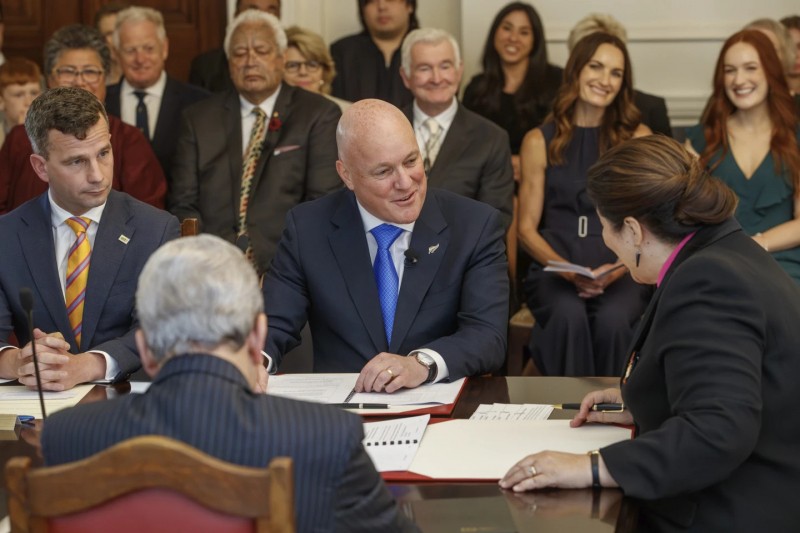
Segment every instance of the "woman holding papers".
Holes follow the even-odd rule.
[[[634,280],[658,286],[636,334],[619,389],[588,394],[571,424],[577,428],[587,422],[635,424],[635,437],[584,455],[543,452],[526,457],[509,470],[500,486],[520,491],[546,487],[620,486],[628,496],[644,500],[644,530],[739,531],[796,531],[800,520],[797,495],[800,490],[800,418],[797,414],[796,382],[800,373],[800,289],[764,249],[745,233],[733,217],[736,195],[720,181],[709,176],[700,163],[676,142],[658,135],[633,140],[606,153],[589,173],[588,190],[600,215],[605,242],[629,268]],[[625,402],[623,413],[593,412],[590,406],[605,402]]]
[[[618,269],[594,279],[570,272],[552,273],[541,270],[550,261],[564,261],[591,266],[598,275],[617,263],[617,257],[602,243],[600,222],[586,194],[586,172],[602,152],[633,137],[649,134],[650,130],[640,123],[640,114],[634,105],[630,61],[623,41],[599,31],[585,37],[575,45],[565,68],[564,81],[556,97],[551,115],[542,127],[532,130],[525,136],[521,150],[522,180],[519,192],[520,204],[519,238],[534,260],[525,285],[529,307],[537,320],[531,338],[531,349],[536,365],[545,375],[618,375],[624,362],[624,351],[631,337],[633,326],[644,308],[644,290],[631,280],[625,269]]]
[[[800,136],[794,101],[789,91],[779,57],[769,39],[761,31],[745,30],[735,34],[723,45],[715,71],[713,83],[714,91],[705,110],[700,124],[687,130],[687,145],[699,154],[702,164],[734,190],[739,199],[735,216],[746,232],[774,257],[796,282],[800,283],[800,148],[797,141]]]

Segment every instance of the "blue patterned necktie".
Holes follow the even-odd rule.
[[[137,90],[133,93],[138,99],[138,103],[136,109],[136,127],[141,130],[145,137],[150,141],[149,123],[148,116],[148,111],[144,99],[147,94],[146,92]]]
[[[391,343],[392,331],[398,295],[399,280],[389,248],[403,231],[401,228],[386,224],[382,224],[370,230],[376,240],[378,247],[377,253],[373,265],[374,273],[379,295],[387,343]]]

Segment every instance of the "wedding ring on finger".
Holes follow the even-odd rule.
[[[392,368],[386,368],[385,370],[388,374],[390,376],[389,381],[390,381],[395,378],[394,372],[390,369]]]
[[[537,469],[536,469],[534,465],[530,465],[528,468],[530,476],[528,477],[534,477],[538,475]]]

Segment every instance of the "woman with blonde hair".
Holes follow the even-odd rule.
[[[338,104],[343,111],[349,106],[350,102],[331,96],[332,81],[336,74],[334,62],[321,36],[309,30],[296,26],[292,26],[286,30],[288,45],[285,55],[284,76],[284,81],[290,85],[297,86],[309,91],[321,94]]]

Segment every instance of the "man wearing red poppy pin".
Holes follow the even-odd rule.
[[[261,274],[268,268],[283,230],[286,213],[299,203],[322,196],[342,186],[335,169],[336,153],[335,128],[341,113],[337,105],[323,97],[282,83],[287,38],[277,18],[257,10],[244,10],[227,27],[224,44],[235,89],[212,97],[187,109],[184,115],[173,167],[173,181],[169,199],[170,210],[182,220],[191,217],[199,219],[201,230],[240,244]]]

